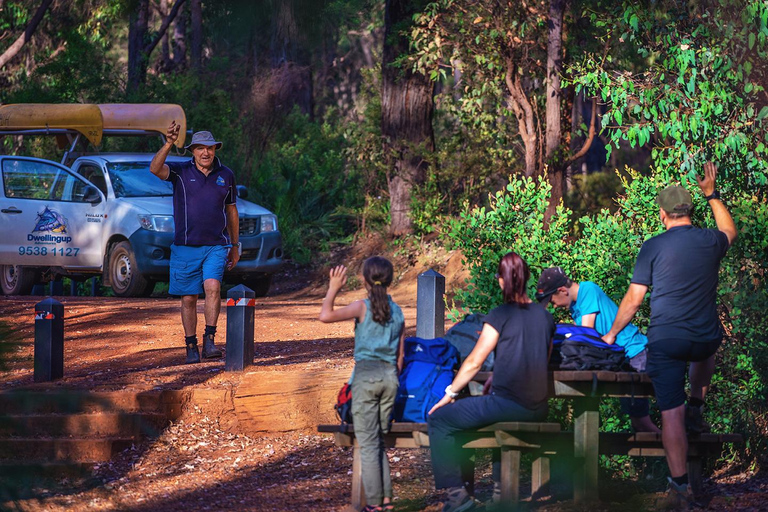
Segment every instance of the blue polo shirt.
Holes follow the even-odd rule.
[[[215,156],[213,168],[207,176],[197,169],[193,158],[186,162],[167,162],[170,172],[167,180],[173,184],[174,223],[175,227],[174,243],[178,245],[195,246],[229,245],[231,241],[227,229],[226,205],[236,204],[236,184],[233,171],[220,163],[219,159]]]

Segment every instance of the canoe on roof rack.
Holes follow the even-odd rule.
[[[102,110],[96,105],[92,104],[9,104],[0,106],[0,131],[8,131],[20,134],[56,134],[63,130],[73,130],[83,135],[95,146],[100,146],[103,132]]]
[[[164,136],[172,121],[181,126],[180,135],[175,144],[182,149],[185,141],[183,134],[186,134],[186,118],[183,108],[176,104],[99,104],[103,119],[103,128],[105,133],[109,135],[132,134],[143,132],[157,132]]]
[[[95,147],[100,147],[103,136],[136,136],[159,135],[164,137],[171,122],[175,120],[181,127],[180,133],[186,135],[186,118],[183,108],[176,104],[10,104],[0,106],[0,133],[19,135],[54,135],[60,137],[59,144],[62,149],[68,144],[72,145],[72,152],[78,141],[73,139],[80,133]],[[185,136],[180,136],[175,144],[180,148],[184,148]]]

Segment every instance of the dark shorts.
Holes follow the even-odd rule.
[[[686,399],[685,388],[685,379],[688,362],[701,362],[714,355],[721,344],[721,340],[706,342],[698,342],[676,339],[664,339],[647,343],[648,357],[646,370],[653,384],[657,402],[661,411],[673,409],[684,404]]]

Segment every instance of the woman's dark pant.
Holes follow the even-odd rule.
[[[462,448],[461,431],[473,429],[504,421],[541,421],[545,419],[548,411],[546,403],[539,410],[531,410],[523,407],[514,401],[493,394],[484,396],[465,398],[440,408],[428,417],[430,447],[433,472],[437,489],[460,487],[465,484],[462,475],[466,474],[467,468],[473,468],[470,458],[473,454],[471,450]],[[494,480],[499,482],[500,472],[498,450],[495,450],[493,471]]]

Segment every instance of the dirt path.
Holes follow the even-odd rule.
[[[35,511],[96,510],[148,511],[247,510],[253,511],[342,510],[350,495],[351,451],[334,447],[331,438],[306,430],[280,434],[246,435],[201,409],[193,408],[159,437],[123,452],[110,463],[97,468],[95,478],[85,481],[63,481],[57,489],[39,489],[34,496],[22,496],[15,502],[0,503],[0,508]],[[0,374],[0,388],[72,387],[104,390],[202,387],[207,388],[236,387],[242,376],[223,372],[223,361],[185,366],[178,300],[167,298],[128,300],[109,298],[60,298],[65,308],[65,378],[53,384],[34,384],[32,380],[34,305],[40,298],[0,297],[0,314],[17,332],[21,342],[12,352],[7,371]],[[345,378],[352,370],[352,323],[322,324],[316,320],[323,290],[288,286],[259,301],[255,313],[256,369],[298,373],[311,370],[336,371]],[[427,450],[391,450],[390,455],[398,511],[440,510],[440,495],[434,491]],[[762,475],[729,475],[708,482],[708,510],[768,510],[768,483]],[[649,510],[655,495],[647,493],[663,487],[661,473],[649,462],[648,480],[604,485],[604,505],[580,509],[568,501],[559,502],[554,498],[531,507],[540,510]],[[415,333],[415,279],[402,279],[392,295],[403,308],[410,334]],[[486,456],[476,479],[479,498],[486,498],[491,489],[490,470]],[[344,293],[337,303],[344,304],[363,296],[362,290]],[[226,315],[222,314],[218,327],[220,344],[224,344]]]

